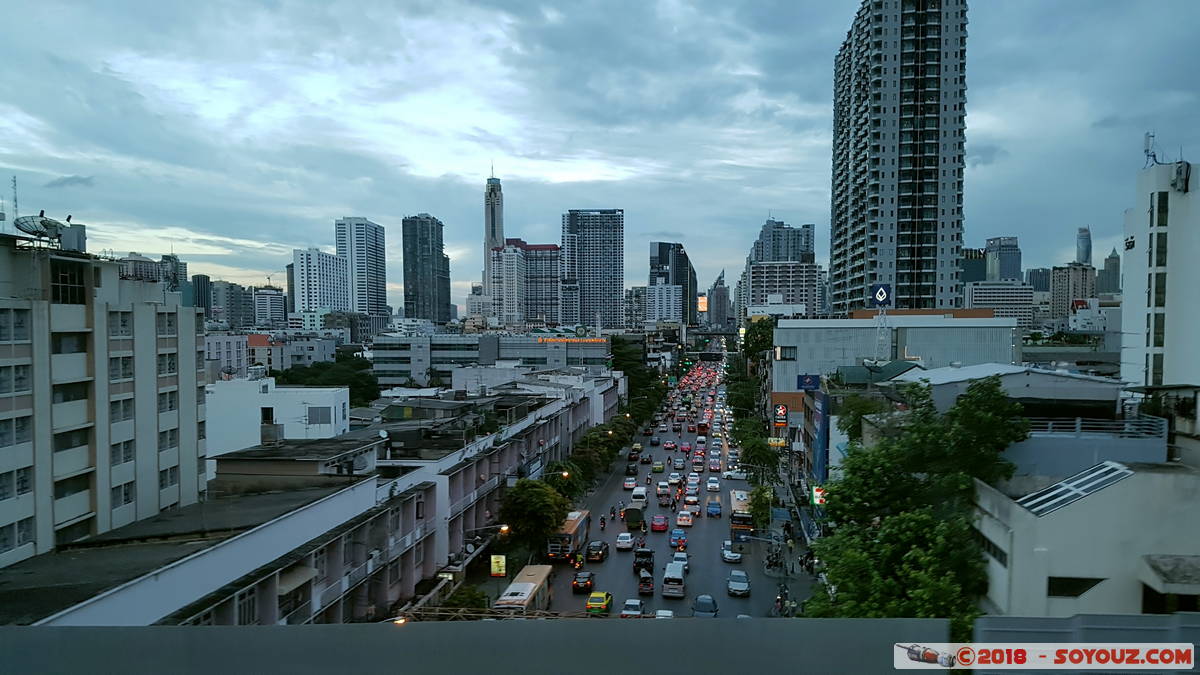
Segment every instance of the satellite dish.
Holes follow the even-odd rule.
[[[382,429],[378,431],[379,438],[384,439],[388,438],[389,436],[388,431]]]
[[[474,544],[469,542],[466,546],[466,550],[468,554],[472,554],[475,552],[476,548]]]
[[[14,226],[21,231],[36,237],[60,238],[60,229],[65,229],[66,226],[55,220],[44,216],[44,209],[36,216],[26,216],[18,217],[14,222]]]

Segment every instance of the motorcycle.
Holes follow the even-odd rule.
[[[583,562],[580,558],[576,558],[573,563],[573,566],[575,570],[580,570],[583,566]]]
[[[600,523],[600,530],[603,531],[605,530],[606,523],[605,519],[601,516]]]

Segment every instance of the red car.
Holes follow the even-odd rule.
[[[676,447],[676,443],[673,441],[665,441],[662,446],[666,450],[674,450]]]
[[[694,424],[689,424],[687,428],[688,432],[696,432],[696,425]]]
[[[664,532],[668,530],[669,520],[665,515],[660,514],[652,517],[650,529],[654,532]]]
[[[681,450],[686,453],[692,451],[692,446],[690,443],[684,442],[680,447]]]

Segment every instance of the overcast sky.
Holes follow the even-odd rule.
[[[155,2],[60,3],[42,0],[9,5],[0,32],[4,100],[0,104],[0,165],[5,168],[2,196],[10,203],[9,174],[18,176],[21,213],[41,210],[89,224],[89,248],[158,255],[172,250],[190,264],[190,271],[256,285],[281,272],[295,247],[332,247],[334,218],[362,215],[388,227],[389,302],[401,306],[401,217],[427,211],[443,220],[456,301],[460,305],[482,266],[482,191],[492,161],[505,189],[507,236],[557,244],[561,212],[570,208],[625,208],[627,283],[645,284],[649,240],[682,240],[690,252],[703,288],[725,267],[731,283],[768,211],[790,223],[816,223],[819,259],[828,256],[832,62],[859,2],[780,0],[529,2],[509,1]],[[1097,260],[1119,241],[1123,209],[1134,205],[1133,186],[1145,130],[1157,131],[1160,155],[1200,157],[1200,72],[1192,64],[1200,1],[976,0],[969,13],[965,222],[967,246],[981,246],[986,236],[1019,235],[1026,267],[1058,264],[1073,257],[1075,228],[1091,224]]]

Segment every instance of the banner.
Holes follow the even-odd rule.
[[[502,555],[490,555],[490,577],[506,577],[506,556],[501,554]]]

